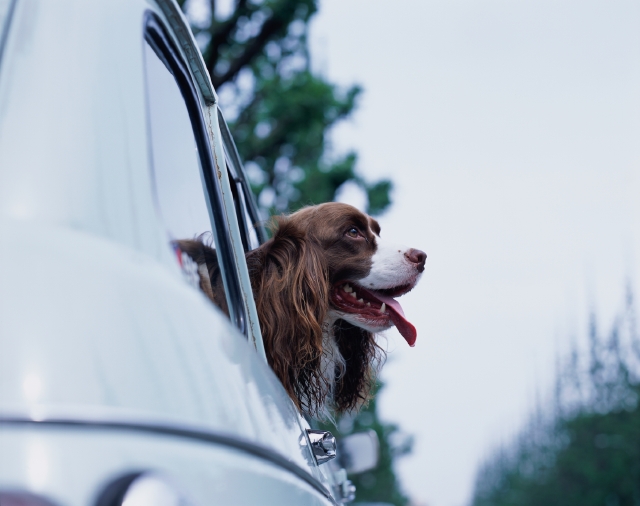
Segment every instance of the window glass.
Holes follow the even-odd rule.
[[[257,249],[260,245],[257,229],[258,224],[254,223],[247,209],[246,203],[243,195],[240,191],[240,197],[239,197],[242,202],[242,212],[248,231],[248,250]],[[240,183],[237,184],[240,186]]]
[[[220,270],[214,245],[209,209],[202,179],[201,163],[189,114],[179,86],[170,71],[151,46],[145,42],[145,61],[150,143],[152,170],[157,208],[166,229],[168,237],[177,254],[177,258],[188,280],[204,291],[206,295],[228,315],[228,309]]]
[[[256,227],[248,211],[244,193],[244,189],[240,180],[234,176],[234,172],[231,169],[231,164],[227,155],[227,170],[230,182],[234,204],[239,222],[240,233],[245,252],[258,248],[260,244]]]
[[[153,172],[158,208],[171,239],[194,238],[203,233],[212,231],[202,183],[199,156],[189,116],[182,96],[174,77],[149,45],[145,43],[146,55],[147,86]]]
[[[263,221],[256,205],[253,193],[246,177],[239,155],[225,119],[218,108],[218,117],[228,171],[237,215],[242,222],[240,228],[244,249],[248,251],[256,248],[267,239]]]

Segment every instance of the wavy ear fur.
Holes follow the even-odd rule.
[[[321,249],[306,238],[306,232],[286,217],[278,217],[275,223],[277,227],[272,238],[259,248],[247,254],[247,262],[268,360],[272,368],[299,409],[310,414],[317,414],[322,409],[331,386],[322,369],[323,343],[323,324],[328,313],[329,290],[328,269]]]
[[[339,318],[334,325],[333,334],[338,349],[344,360],[344,369],[342,375],[336,375],[336,382],[333,395],[333,408],[339,413],[357,410],[369,401],[371,397],[371,391],[374,385],[377,371],[382,365],[385,358],[384,350],[376,343],[375,336],[370,332]]]

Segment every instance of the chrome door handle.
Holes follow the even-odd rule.
[[[307,429],[307,432],[315,459],[318,465],[328,462],[336,457],[336,453],[337,445],[335,437],[328,431]]]

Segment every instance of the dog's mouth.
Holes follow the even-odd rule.
[[[417,335],[415,327],[406,319],[402,308],[395,298],[405,294],[413,288],[413,284],[402,285],[388,289],[372,290],[366,289],[352,282],[342,282],[335,285],[331,293],[331,301],[334,307],[341,312],[353,314],[364,320],[381,328],[388,327],[392,322],[410,346],[414,346]]]

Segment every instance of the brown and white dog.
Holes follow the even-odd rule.
[[[311,415],[325,414],[327,408],[338,413],[355,410],[368,400],[377,368],[381,365],[384,353],[375,341],[375,334],[394,325],[412,347],[417,335],[414,327],[405,317],[401,307],[395,299],[413,289],[424,270],[426,254],[419,250],[385,243],[380,236],[380,226],[375,220],[350,205],[339,203],[328,203],[304,208],[290,215],[275,218],[272,238],[246,256],[268,361],[299,409]],[[180,248],[189,254],[201,265],[206,263],[210,275],[217,273],[217,266],[204,257],[201,244],[194,241],[179,241]],[[210,279],[211,286],[219,285],[215,279]]]

